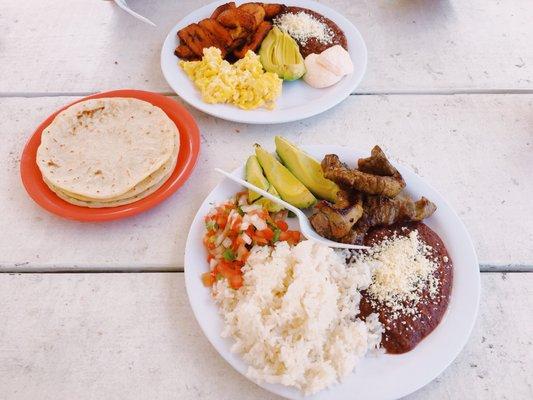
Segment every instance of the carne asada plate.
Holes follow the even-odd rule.
[[[380,351],[369,353],[356,365],[354,372],[350,373],[339,383],[310,395],[304,395],[300,390],[277,383],[269,383],[251,376],[249,363],[238,354],[231,351],[233,344],[232,337],[222,337],[221,332],[227,327],[228,321],[214,300],[216,296],[202,281],[205,276],[209,277],[210,263],[205,261],[214,257],[206,251],[206,229],[215,229],[210,219],[217,204],[223,203],[236,194],[242,196],[242,187],[228,179],[223,178],[202,203],[191,225],[185,251],[185,278],[188,297],[195,316],[207,338],[223,358],[239,372],[266,390],[289,399],[351,399],[355,397],[367,399],[396,399],[407,395],[421,388],[433,380],[453,362],[468,340],[476,318],[480,293],[480,279],[478,261],[472,241],[462,221],[441,194],[408,168],[400,165],[393,165],[406,182],[406,195],[417,199],[423,197],[432,200],[437,209],[423,222],[429,231],[435,232],[446,246],[447,254],[453,262],[453,279],[447,308],[438,325],[415,347],[402,354]],[[327,154],[335,154],[351,168],[359,157],[367,157],[367,150],[337,146],[318,145],[301,147],[303,151],[320,161]],[[233,170],[233,175],[247,180],[249,164]],[[288,230],[298,230],[297,219],[287,218]],[[243,207],[244,215],[239,207],[239,212],[243,216],[254,207]],[[225,278],[216,274],[215,287]],[[242,278],[233,289],[239,288],[242,284]],[[222,229],[214,222],[216,229]]]

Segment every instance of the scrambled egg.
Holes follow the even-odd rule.
[[[252,51],[248,51],[245,57],[232,64],[222,59],[220,50],[214,46],[203,50],[203,57],[201,61],[180,61],[180,65],[202,94],[203,100],[208,103],[232,103],[245,110],[257,108],[263,106],[269,109],[274,108],[275,101],[281,93],[282,80],[274,73],[264,71],[258,55]]]

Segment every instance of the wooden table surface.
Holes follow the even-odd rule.
[[[321,1],[343,12],[361,31],[369,50],[368,70],[362,83],[346,101],[319,116],[293,123],[269,126],[252,126],[222,121],[190,109],[201,130],[202,146],[198,165],[187,184],[163,204],[139,216],[111,223],[85,224],[62,220],[41,209],[28,198],[18,177],[21,149],[37,125],[55,109],[88,93],[121,88],[137,88],[174,96],[159,70],[159,52],[164,37],[178,20],[207,1],[194,0],[128,0],[129,5],[158,24],[156,28],[140,23],[117,8],[112,2],[99,0],[0,1],[0,165],[0,311],[0,399],[276,399],[241,376],[221,359],[203,336],[187,303],[182,273],[184,245],[190,222],[203,199],[220,179],[212,170],[215,166],[230,170],[243,163],[255,141],[272,146],[273,134],[282,134],[297,143],[333,143],[368,148],[378,142],[394,161],[410,167],[445,195],[467,226],[477,249],[482,273],[482,296],[477,324],[465,350],[441,376],[408,399],[533,399],[532,291],[533,279],[533,8],[531,0],[484,1],[428,0]]]

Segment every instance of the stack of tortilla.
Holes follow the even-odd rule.
[[[180,145],[178,128],[161,109],[147,102],[131,98],[101,98],[80,102],[61,112],[43,132],[36,160],[45,182],[59,197],[72,204],[94,208],[119,206],[137,201],[149,195],[161,187],[170,176],[176,165]]]

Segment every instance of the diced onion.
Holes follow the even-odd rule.
[[[250,218],[250,220],[257,230],[263,230],[267,228],[268,227],[266,222],[258,216],[256,215],[252,215]]]
[[[240,228],[240,230],[245,231],[249,228],[250,224],[250,216],[247,214],[243,216],[243,219]]]
[[[230,248],[232,244],[232,242],[230,238],[226,237],[222,242],[222,246],[226,248]]]
[[[246,206],[248,202],[247,200],[247,196],[246,194],[239,196],[238,202],[239,206]]]
[[[214,243],[215,247],[218,247],[223,242],[226,237],[224,234],[219,234],[216,239]]]
[[[244,243],[248,245],[252,243],[252,239],[245,233],[244,232],[241,236],[241,237],[244,242]]]
[[[241,208],[245,213],[249,213],[253,211],[258,211],[262,210],[262,206],[255,204],[251,204],[253,205],[246,205],[241,207]]]

